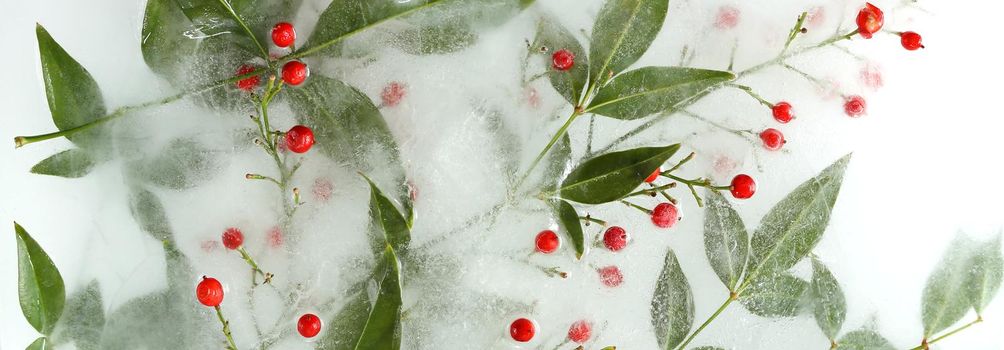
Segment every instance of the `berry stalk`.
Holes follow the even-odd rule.
[[[216,305],[214,308],[219,320],[223,327],[222,331],[226,338],[228,343],[227,349],[230,350],[238,350],[238,349],[232,336],[229,326],[229,322],[223,316],[220,305]]]
[[[738,299],[738,294],[731,294],[729,298],[706,320],[675,349],[680,350],[685,348],[688,344],[692,342],[694,338],[698,335],[706,328],[719,316],[725,311],[732,302]]]

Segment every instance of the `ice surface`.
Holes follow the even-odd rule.
[[[535,53],[522,65],[540,15],[552,16],[585,43],[602,1],[540,0],[511,21],[491,24],[476,15],[449,12],[451,22],[470,30],[470,47],[446,46],[440,54],[412,55],[429,47],[406,47],[407,36],[428,36],[426,17],[396,22],[346,41],[341,58],[308,58],[312,72],[345,81],[381,106],[381,90],[395,81],[408,91],[399,105],[381,107],[416,198],[411,252],[403,262],[403,349],[573,349],[564,342],[570,324],[584,318],[596,326],[587,348],[656,349],[650,317],[651,300],[669,247],[673,249],[693,291],[696,323],[703,321],[728,295],[704,254],[703,215],[684,187],[672,192],[681,202],[682,222],[668,230],[655,229],[643,214],[614,203],[585,209],[590,215],[624,227],[634,239],[625,251],[613,253],[591,245],[602,230],[597,224],[585,227],[588,255],[576,262],[567,239],[558,255],[532,254],[533,237],[541,230],[559,228],[549,208],[531,196],[503,210],[496,210],[521,173],[571,110],[545,78],[524,85],[523,77],[544,72],[549,56]],[[188,99],[166,106],[144,110],[111,125],[114,154],[83,179],[69,180],[28,174],[31,164],[72,145],[62,139],[19,149],[3,171],[5,214],[27,227],[60,267],[69,295],[85,291],[97,280],[108,325],[100,331],[105,349],[223,348],[214,312],[197,304],[192,290],[203,274],[222,279],[228,294],[223,306],[239,349],[251,349],[264,340],[274,349],[311,349],[321,344],[295,335],[296,317],[310,311],[327,321],[361,295],[371,299],[378,293],[369,272],[378,264],[368,249],[370,191],[349,161],[308,153],[294,181],[305,201],[292,222],[284,221],[283,196],[269,182],[244,180],[246,172],[275,175],[273,161],[253,143],[254,126],[244,109],[216,110],[219,100]],[[841,283],[849,306],[844,331],[873,326],[899,347],[914,346],[920,338],[921,290],[940,253],[959,228],[976,235],[992,234],[1002,225],[999,178],[1000,122],[989,117],[999,108],[992,102],[970,102],[967,83],[927,90],[930,74],[959,84],[954,53],[972,49],[954,40],[966,36],[956,20],[938,23],[931,14],[975,15],[942,5],[913,5],[886,0],[888,29],[929,29],[931,50],[905,54],[891,36],[845,44],[850,53],[828,48],[788,62],[825,82],[822,87],[781,68],[771,68],[741,80],[766,98],[793,101],[798,119],[783,128],[789,142],[781,152],[764,151],[755,136],[739,136],[721,129],[756,130],[776,124],[756,101],[735,88],[718,91],[689,108],[697,118],[678,113],[612,149],[683,143],[679,156],[697,152],[682,174],[725,182],[738,172],[754,174],[760,186],[755,199],[733,203],[751,233],[765,213],[790,190],[850,150],[856,152],[826,234],[814,252]],[[11,3],[13,20],[1,25],[13,49],[2,62],[17,69],[16,81],[1,88],[10,99],[3,136],[52,130],[39,77],[32,22],[42,22],[59,42],[95,76],[111,109],[172,95],[173,86],[148,70],[138,49],[144,1]],[[726,69],[735,44],[735,68],[744,69],[776,56],[797,13],[810,10],[817,14],[794,45],[816,42],[849,25],[859,1],[749,3],[671,0],[668,20],[649,51],[633,67],[682,64],[697,68]],[[830,346],[806,309],[788,318],[758,318],[737,302],[691,344],[738,349],[821,349]],[[15,254],[3,254],[2,348],[20,349],[37,337],[17,310]],[[579,119],[570,129],[573,164],[647,120],[625,122],[598,117]],[[986,322],[942,343],[945,349],[1002,349],[1000,300],[983,313]],[[226,227],[241,227],[247,250],[265,270],[276,274],[272,284],[253,288],[246,263],[217,242]],[[179,76],[180,82],[230,76],[236,63],[226,56]],[[533,342],[521,346],[507,339],[507,324],[518,317],[532,317],[540,328]],[[328,1],[306,1],[292,20],[305,37]],[[863,94],[869,101],[869,116],[853,120],[842,114],[840,94]],[[269,114],[279,130],[293,125],[298,117],[283,99]],[[619,288],[604,287],[596,269],[616,264],[625,275]],[[355,149],[350,159],[365,164],[388,164],[384,151]],[[154,200],[162,204],[165,222],[144,223],[136,213],[155,209]],[[716,19],[724,5],[735,9],[739,17],[734,29]],[[803,262],[787,277],[809,281],[812,267]],[[379,165],[366,171],[380,182],[395,179]],[[565,279],[546,274],[551,267],[569,274]],[[14,252],[13,239],[3,239],[3,250]],[[997,96],[982,90],[971,92],[988,100]],[[984,55],[976,64],[997,64]],[[178,250],[164,250],[165,238]],[[487,212],[488,219],[465,224]]]

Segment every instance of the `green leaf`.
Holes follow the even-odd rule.
[[[574,207],[564,200],[559,200],[557,204],[557,210],[561,225],[561,229],[567,236],[572,243],[575,250],[577,259],[581,259],[585,252],[584,234],[579,216]]]
[[[1004,272],[1004,259],[1001,252],[1001,235],[999,234],[994,240],[985,244],[978,244],[974,249],[973,256],[970,263],[971,267],[968,272],[969,275],[966,284],[966,293],[971,304],[977,314],[981,314],[984,309],[996,295],[1001,285],[1002,277],[1002,272]]]
[[[561,184],[558,190],[562,198],[586,204],[601,204],[617,200],[630,193],[636,188],[651,174],[652,170],[658,168],[670,158],[679,148],[679,143],[670,146],[640,148],[604,154],[586,161],[573,170]]]
[[[323,50],[330,52],[329,48],[336,44],[340,44],[345,38],[386,21],[402,17],[449,0],[419,0],[404,2],[393,0],[333,0],[327,8],[321,15],[315,28],[305,45],[298,49],[295,54],[303,56]]]
[[[593,63],[590,69],[590,82],[595,84],[607,78],[611,72],[616,74],[622,71],[638,60],[647,50],[661,29],[666,16],[668,5],[668,0],[607,0],[598,15],[592,31],[589,57]]]
[[[397,258],[392,247],[387,245],[384,255],[385,264],[384,274],[375,303],[374,303],[359,341],[356,345],[355,349],[382,349],[391,350],[400,349],[401,333],[401,310],[402,306],[401,291],[399,276],[399,266]]]
[[[645,67],[624,73],[616,77],[606,85],[600,88],[585,111],[621,120],[634,120],[671,109],[680,104],[702,95],[715,86],[734,79],[735,75],[729,72],[679,67]]]
[[[672,350],[685,339],[693,325],[694,317],[694,303],[691,288],[673,251],[669,250],[666,254],[662,271],[656,283],[656,287],[651,304],[650,312],[652,325],[655,332],[659,348],[663,349]]]
[[[701,347],[691,349],[693,350],[725,350],[724,348],[712,346],[703,346]]]
[[[215,171],[222,167],[221,162],[213,156],[212,152],[199,143],[191,139],[182,138],[171,141],[160,154],[147,160],[143,161],[138,173],[144,180],[156,185],[177,190],[192,188],[210,179]]]
[[[478,31],[503,24],[515,16],[532,1],[522,0],[449,0],[413,13],[403,20],[410,27],[394,34],[390,44],[410,54],[445,54],[459,51],[477,43]]]
[[[838,345],[837,349],[848,350],[895,350],[896,348],[887,340],[875,331],[867,329],[860,329],[846,334],[837,341]]]
[[[49,107],[54,124],[61,131],[84,125],[104,117],[107,113],[100,89],[90,73],[66,52],[41,25],[37,25],[36,31],[39,48],[44,85]],[[107,140],[107,130],[99,125],[66,137],[82,148],[93,148]]]
[[[23,313],[28,322],[41,334],[50,335],[64,309],[65,299],[65,291],[62,277],[54,264],[47,254],[29,234],[24,228],[15,222],[14,226],[16,235],[18,255],[18,288],[20,305]]]
[[[165,240],[173,240],[173,234],[163,206],[159,198],[154,194],[144,189],[137,188],[132,191],[130,201],[130,209],[133,216],[142,229],[158,241]]]
[[[50,350],[52,347],[51,342],[45,337],[39,337],[25,349],[27,350]]]
[[[951,326],[963,318],[970,308],[971,303],[966,292],[969,275],[968,271],[972,268],[971,261],[972,252],[976,243],[960,233],[950,245],[939,263],[929,278],[923,291],[922,300],[922,322],[924,326],[924,337],[927,338]]]
[[[405,171],[402,165],[397,144],[379,110],[366,95],[340,81],[318,75],[312,75],[302,87],[286,90],[290,99],[292,109],[297,116],[299,124],[310,125],[313,129],[318,149],[333,160],[347,165],[358,172],[382,175],[373,179],[377,184],[400,203],[409,223],[413,220],[412,204],[409,196]]]
[[[375,243],[375,253],[380,254],[388,243],[393,247],[395,251],[399,251],[403,255],[407,253],[409,244],[411,239],[409,225],[406,219],[398,210],[394,203],[388,198],[384,194],[375,183],[368,178],[364,176],[370,187],[371,193],[370,204],[371,226],[372,236],[371,243]]]
[[[535,182],[540,184],[538,187],[545,191],[555,191],[567,166],[571,163],[572,152],[570,138],[567,132],[552,148],[542,161],[544,168],[541,172],[541,177]]]
[[[185,55],[195,51],[199,42],[189,36],[192,25],[175,0],[148,0],[145,11],[141,35],[141,50],[146,64],[156,73],[167,78],[172,78],[184,74]]]
[[[838,282],[824,264],[816,259],[812,259],[813,272],[810,289],[814,305],[814,315],[818,326],[830,340],[836,339],[842,327],[846,314],[846,304],[843,292]]]
[[[83,289],[71,294],[67,300],[64,312],[54,331],[52,338],[57,342],[73,341],[76,348],[82,350],[93,350],[100,349],[100,341],[105,323],[105,317],[101,292],[97,280],[90,283]]]
[[[749,253],[749,240],[745,225],[739,215],[728,200],[717,191],[707,191],[706,197],[707,202],[704,224],[704,235],[705,251],[712,267],[724,285],[731,291],[735,291],[746,266]]]
[[[32,167],[31,172],[35,174],[48,175],[69,178],[79,178],[88,174],[95,165],[95,161],[86,150],[75,148],[58,153],[43,160]]]
[[[219,348],[223,340],[218,323],[207,314],[204,306],[198,304],[192,291],[195,285],[193,283],[188,286],[184,297],[169,291],[161,291],[130,300],[116,309],[108,315],[106,325],[102,334],[100,349],[136,349],[159,350],[190,349],[210,349]],[[229,302],[225,301],[223,305],[225,311]]]
[[[529,50],[535,50],[540,47],[545,47],[549,49],[545,65],[549,79],[552,85],[568,102],[574,106],[578,105],[588,79],[589,60],[582,46],[573,34],[550,17],[544,17],[539,21],[535,41],[536,46]],[[566,71],[560,71],[551,67],[551,59],[550,55],[559,50],[565,49],[575,55],[575,63],[572,68]]]
[[[759,273],[765,275],[779,272],[789,269],[806,256],[816,245],[821,238],[828,224],[832,208],[835,203],[842,184],[844,172],[851,158],[849,153],[835,162],[816,176],[804,182],[774,206],[761,221],[760,227],[754,232],[751,242],[752,253],[747,270],[746,284]]]
[[[805,300],[806,292],[809,288],[809,283],[786,273],[768,275],[761,275],[741,294],[738,300],[753,314],[764,317],[792,317],[798,315],[799,311]]]
[[[365,289],[362,289],[349,299],[339,312],[335,315],[331,321],[325,324],[325,334],[321,339],[319,343],[321,349],[338,350],[354,350],[362,334],[371,310],[371,302]]]

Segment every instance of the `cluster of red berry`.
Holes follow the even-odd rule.
[[[531,341],[537,332],[537,324],[532,320],[525,318],[519,318],[512,322],[509,327],[509,333],[513,340],[524,343]],[[592,322],[583,319],[575,322],[570,325],[567,335],[567,339],[572,342],[579,344],[584,344],[591,338],[592,332]]]
[[[196,296],[199,302],[207,307],[219,308],[224,298],[224,291],[222,283],[214,278],[203,276],[202,281],[197,285],[196,292]],[[322,327],[322,323],[319,317],[314,314],[306,313],[299,318],[297,324],[297,332],[306,338],[312,338],[319,334]]]

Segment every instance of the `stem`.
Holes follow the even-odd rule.
[[[782,54],[787,51],[791,44],[800,32],[802,33],[804,21],[806,20],[808,14],[807,12],[803,12],[798,18],[795,25],[791,30],[788,38],[782,51],[781,50]]]
[[[233,8],[227,0],[218,0],[221,4],[231,15],[237,22],[240,26],[248,35],[259,49],[262,55],[261,57],[267,61],[269,61],[269,53],[259,41],[257,37],[250,29],[241,17],[237,14]]]
[[[265,279],[265,283],[269,283],[270,278],[271,278],[270,274],[266,273],[260,269],[258,265],[250,255],[246,251],[243,246],[242,246],[237,249],[240,254],[245,261],[250,265],[254,273],[261,274]]]
[[[588,216],[579,216],[580,220],[586,221],[588,226],[589,221],[590,222],[596,223],[602,226],[607,226],[607,222],[599,219],[593,218],[587,215]]]
[[[221,307],[217,305],[214,307],[217,314],[219,320],[223,326],[222,330],[228,342],[228,349],[233,350],[238,350],[237,346],[236,346],[229,327],[229,323],[224,317],[221,310]]]
[[[933,344],[955,334],[960,332],[976,324],[983,322],[982,317],[978,316],[977,319],[951,331],[933,339],[929,340],[925,340],[924,344],[918,346],[911,349],[912,350],[924,350],[928,349],[928,345]]]
[[[568,129],[574,120],[581,114],[577,108],[567,119],[567,120],[550,140],[533,161],[524,174],[514,187],[514,191],[518,191],[522,185],[531,174],[534,169],[539,165],[539,163],[558,140],[567,133]]]
[[[682,350],[699,334],[727,308],[732,302],[738,298],[738,294],[732,294],[713,314],[682,343],[675,349]]]
[[[767,107],[771,108],[775,105],[768,101],[758,94],[751,88],[747,86],[736,84],[728,84],[729,87],[732,87],[743,91],[756,100]]]
[[[620,200],[620,202],[631,207],[639,210],[646,214],[651,215],[652,211],[646,208],[640,206],[636,204],[629,202],[625,200]]]
[[[670,183],[668,184],[641,190],[627,194],[622,198],[627,198],[641,195],[654,196],[660,192],[664,190],[669,189],[676,187],[676,183]]]

